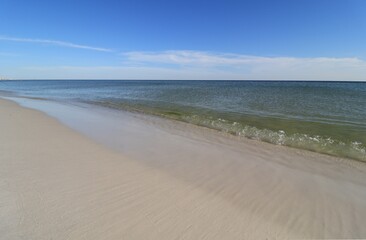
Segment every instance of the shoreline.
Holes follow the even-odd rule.
[[[338,156],[285,145],[281,145],[250,138],[237,136],[227,132],[178,120],[163,117],[138,111],[133,111],[111,108],[87,103],[70,101],[67,102],[43,98],[12,95],[0,95],[0,99],[14,102],[22,107],[29,108],[47,115],[70,128],[103,145],[123,153],[114,140],[122,140],[115,136],[113,141],[107,141],[108,135],[119,129],[107,126],[108,124],[117,125],[122,121],[132,122],[137,120],[138,124],[134,126],[139,128],[143,125],[151,126],[148,130],[155,128],[171,135],[179,135],[186,138],[196,139],[199,141],[207,141],[214,144],[223,144],[240,150],[240,148],[253,147],[263,149],[270,151],[278,151],[291,154],[298,154],[307,158],[314,158],[341,163],[353,167],[366,167],[366,161]],[[107,129],[109,134],[92,134],[89,128],[94,130]],[[88,118],[97,118],[99,123],[83,119],[84,115]],[[104,125],[101,129],[98,124]],[[72,115],[77,115],[77,117],[72,117]],[[86,122],[87,127],[83,126]]]
[[[17,95],[30,96],[64,102],[73,101],[96,106],[112,108],[121,111],[136,111],[141,113],[184,122],[232,134],[238,138],[246,138],[278,145],[282,145],[337,157],[353,159],[366,162],[366,156],[365,135],[366,127],[364,122],[365,116],[362,98],[365,89],[363,85],[359,89],[353,84],[329,84],[325,82],[313,83],[291,83],[279,84],[243,83],[237,84],[201,82],[189,83],[184,82],[178,83],[172,81],[157,83],[126,81],[104,81],[90,82],[86,81],[58,82],[49,81],[43,82],[37,80],[22,83],[12,82],[3,85],[3,89],[11,91]],[[348,92],[338,99],[334,97],[334,92],[343,91]],[[336,105],[331,103],[341,101]],[[319,99],[315,101],[310,99]]]
[[[70,101],[66,102],[58,100],[37,97],[25,96],[21,96],[9,91],[0,91],[0,98],[16,102],[19,104],[25,104],[25,106],[36,110],[39,110],[57,119],[75,130],[85,134],[85,131],[80,131],[80,125],[78,126],[68,123],[62,121],[63,117],[57,113],[49,114],[53,111],[48,107],[41,109],[37,102],[32,103],[33,100],[38,100],[54,104],[57,109],[60,106],[76,107],[80,109],[91,109],[92,113],[97,109],[99,115],[104,115],[114,114],[118,117],[124,117],[125,114],[145,120],[143,124],[154,122],[161,128],[166,127],[163,125],[171,125],[169,131],[177,127],[183,127],[185,131],[191,131],[189,132],[197,131],[201,134],[211,133],[219,138],[219,137],[223,137],[223,141],[228,140],[232,140],[235,142],[241,142],[245,144],[249,142],[256,142],[266,148],[268,144],[285,149],[288,151],[302,152],[304,154],[316,154],[312,157],[317,157],[318,153],[323,158],[326,156],[332,158],[336,161],[345,161],[354,165],[353,161],[361,163],[366,163],[366,155],[361,159],[337,155],[294,146],[283,144],[278,144],[244,136],[237,135],[217,129],[202,125],[198,125],[190,122],[164,117],[162,116],[144,112],[139,110],[118,109],[111,107],[81,102]],[[101,142],[106,145],[114,145],[103,140]],[[94,137],[95,140],[100,141],[99,137]]]
[[[315,153],[306,154],[301,150],[288,149],[284,147],[250,141],[236,145],[233,141],[216,141],[215,134],[190,132],[167,125],[149,124],[140,119],[125,115],[104,116],[88,109],[75,111],[71,106],[59,106],[36,103],[39,109],[58,120],[53,119],[38,111],[27,109],[6,100],[0,99],[2,119],[0,126],[4,134],[0,138],[3,149],[1,159],[4,167],[1,182],[8,183],[2,186],[2,198],[4,215],[0,214],[0,222],[4,224],[0,231],[5,236],[16,239],[22,235],[32,239],[62,239],[66,238],[75,239],[85,238],[92,239],[118,239],[122,237],[158,239],[185,238],[191,239],[286,238],[361,238],[366,236],[362,224],[366,219],[366,180],[366,168],[363,163],[358,164]],[[21,105],[31,105],[31,99]],[[70,129],[78,129],[79,134]]]

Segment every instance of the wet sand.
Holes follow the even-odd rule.
[[[148,121],[140,117],[77,109],[66,105],[57,107],[41,101],[32,106],[46,112],[49,116],[39,111],[28,109],[7,100],[0,100],[0,236],[4,239],[229,239],[300,238],[365,238],[366,204],[366,164],[253,141],[238,142],[229,137],[225,138],[211,131],[198,128],[188,132],[185,124],[163,123],[157,119]]]

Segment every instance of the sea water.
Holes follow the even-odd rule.
[[[21,96],[31,97],[62,101],[87,103],[119,110],[135,111],[185,122],[229,133],[238,136],[281,145],[303,149],[336,156],[366,161],[366,82],[336,82],[326,81],[322,82],[274,81],[191,81],[121,80],[61,80],[57,81],[39,80],[25,81],[0,81],[0,90],[9,91]]]

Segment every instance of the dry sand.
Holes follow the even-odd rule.
[[[157,141],[146,142],[146,148],[141,148],[142,156],[125,150],[135,147],[132,143],[138,141],[131,136],[110,148],[80,134],[63,125],[58,121],[40,112],[21,107],[10,101],[0,99],[0,239],[176,239],[212,239],[317,238],[366,238],[366,172],[364,164],[355,164],[326,156],[249,142],[242,145],[240,151],[231,145],[177,134],[163,147],[158,148],[158,152],[165,152],[160,161],[153,150],[168,136],[166,132],[153,126]],[[125,127],[133,134],[134,123],[126,123]],[[109,136],[113,136],[112,132],[105,131]],[[141,159],[150,155],[151,159]],[[146,139],[152,135],[144,135]]]

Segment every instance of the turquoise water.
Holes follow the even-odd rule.
[[[137,111],[186,122],[230,133],[239,136],[271,143],[309,150],[326,154],[366,161],[366,83],[326,82],[252,81],[101,81],[74,81],[0,81],[0,90],[11,91],[19,95],[63,101],[75,101],[124,110]]]

